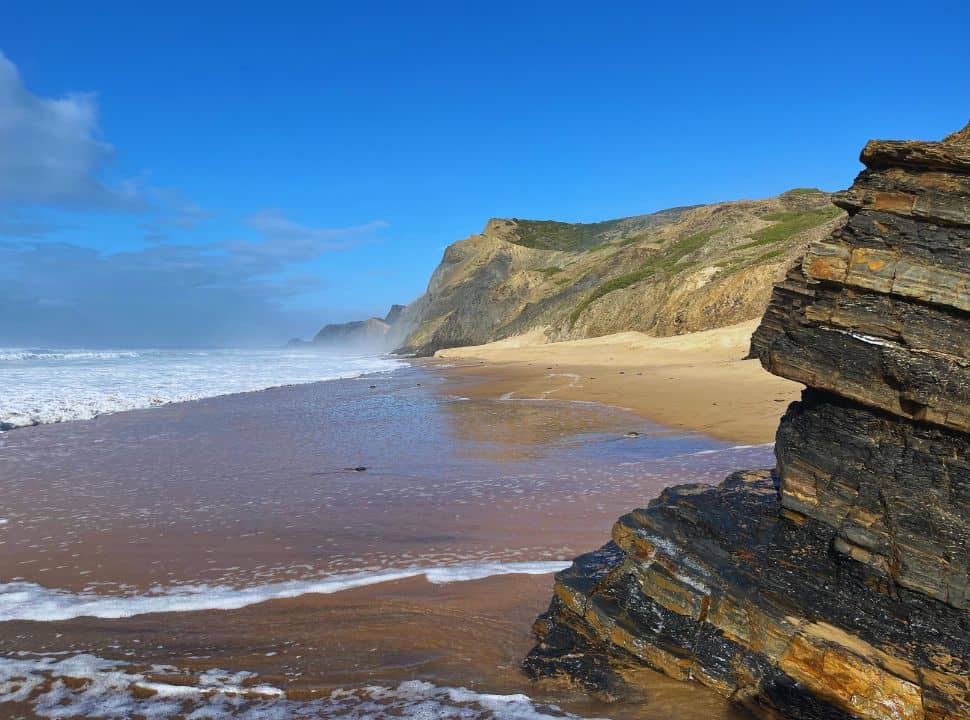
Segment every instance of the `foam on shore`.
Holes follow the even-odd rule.
[[[352,355],[306,350],[147,350],[137,351],[33,350],[0,348],[0,382],[5,390],[0,402],[0,431],[28,426],[89,419],[105,414],[237,393],[257,391],[282,386],[358,377],[364,374],[389,371],[404,365],[402,360],[381,355]]]
[[[258,682],[256,674],[212,669],[193,675],[169,666],[152,666],[138,670],[128,663],[82,654],[67,658],[0,657],[0,703],[26,703],[37,716],[52,718],[74,717],[124,719],[137,716],[161,720],[172,718],[204,718],[211,720],[274,718],[326,718],[352,720],[403,717],[419,720],[486,720],[540,720],[578,717],[553,706],[541,706],[524,694],[487,694],[463,688],[441,687],[419,680],[404,682],[395,688],[374,686],[351,690],[334,690],[329,696],[313,700],[290,700],[283,689]],[[156,679],[152,675],[179,676],[178,684]]]
[[[432,583],[439,584],[476,580],[498,575],[517,574],[545,574],[562,570],[570,565],[570,561],[530,561],[526,562],[481,562],[432,567],[414,567],[337,575],[318,579],[290,581],[243,588],[199,584],[160,589],[149,594],[116,596],[79,593],[45,587],[31,582],[0,583],[0,620],[60,621],[81,617],[113,619],[153,613],[217,610],[233,610],[275,599],[292,598],[309,594],[330,594],[361,587],[422,576]]]
[[[684,456],[695,456],[715,454],[719,453],[773,447],[775,442],[766,442],[768,443],[750,444],[743,444],[720,448],[702,450],[685,454]]]

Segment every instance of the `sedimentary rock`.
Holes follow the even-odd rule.
[[[751,349],[769,371],[809,386],[782,419],[776,439],[777,470],[735,474],[718,487],[680,486],[616,522],[611,543],[581,558],[557,577],[553,602],[535,626],[539,642],[523,665],[532,676],[566,675],[608,698],[628,691],[633,669],[644,665],[710,686],[763,716],[806,718],[970,718],[970,253],[970,126],[940,142],[870,142],[861,155],[866,167],[851,188],[833,199],[850,214],[847,223],[810,248],[775,290]]]
[[[632,330],[667,336],[725,326],[760,316],[777,281],[810,241],[824,237],[845,216],[822,191],[802,188],[766,200],[717,203],[595,223],[569,223],[515,219],[491,219],[482,232],[448,246],[423,295],[408,306],[402,315],[409,325],[401,344],[401,351],[424,355],[443,348],[486,343],[542,328],[548,341],[585,338]]]

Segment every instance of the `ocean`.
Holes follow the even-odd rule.
[[[0,430],[32,425],[89,419],[102,414],[288,385],[302,384],[389,370],[402,365],[401,361],[385,356],[340,354],[303,350],[281,350],[221,349],[199,350],[122,349],[110,350],[18,348],[0,348]]]
[[[726,701],[701,687],[653,676],[648,697],[617,706],[600,703],[571,688],[531,685],[517,666],[532,643],[530,625],[551,599],[553,575],[575,556],[607,542],[613,520],[676,482],[718,482],[734,468],[771,466],[771,446],[739,446],[656,426],[616,408],[554,400],[471,400],[449,376],[392,358],[322,356],[284,351],[141,351],[98,354],[73,351],[5,359],[1,374],[19,379],[0,390],[5,416],[50,422],[0,433],[0,717],[169,718],[436,718],[516,720],[569,717],[662,720],[728,720],[738,717]]]

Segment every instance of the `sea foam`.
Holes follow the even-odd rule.
[[[402,360],[378,355],[341,355],[316,351],[278,350],[162,350],[118,351],[0,349],[0,430],[32,425],[89,419],[102,414],[287,385],[303,384],[390,370],[402,366]]]
[[[545,574],[558,571],[571,565],[569,561],[525,561],[521,562],[481,562],[431,567],[416,567],[344,574],[309,580],[289,581],[242,588],[207,585],[191,585],[160,589],[149,594],[118,596],[79,593],[45,587],[35,583],[19,581],[0,584],[0,620],[60,621],[80,617],[121,618],[152,613],[237,609],[275,599],[291,598],[309,594],[331,594],[351,589],[422,576],[432,583],[441,584],[482,579],[491,576],[513,574]]]
[[[140,354],[134,351],[106,351],[84,350],[37,350],[15,349],[1,349],[0,354],[0,362],[45,361],[56,361],[60,360],[73,361],[106,360],[138,358]]]
[[[112,719],[143,717],[159,720],[182,718],[217,720],[264,720],[270,717],[279,720],[321,718],[355,720],[409,717],[415,720],[541,720],[578,717],[551,705],[539,705],[525,694],[494,694],[478,692],[462,687],[442,687],[420,680],[405,681],[396,687],[373,686],[334,690],[329,696],[312,700],[290,700],[282,689],[259,682],[255,673],[211,669],[193,675],[169,666],[152,666],[140,669],[123,661],[107,660],[87,653],[65,658],[0,657],[0,705],[11,702],[27,704],[37,716],[51,718],[78,717]],[[160,681],[152,675],[178,676],[178,683]]]

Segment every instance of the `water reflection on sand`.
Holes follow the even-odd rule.
[[[616,516],[654,497],[667,483],[717,481],[734,468],[772,465],[770,447],[737,448],[701,437],[673,434],[620,411],[582,403],[466,400],[449,395],[440,378],[416,368],[393,375],[286,388],[108,416],[92,421],[14,431],[4,436],[0,455],[0,580],[79,593],[132,597],[206,585],[225,591],[408,568],[562,560],[603,543]],[[532,689],[517,672],[517,661],[528,646],[530,621],[548,600],[552,576],[510,575],[437,586],[417,577],[326,595],[305,595],[229,610],[168,613],[123,619],[79,618],[57,622],[0,624],[0,654],[65,652],[196,669],[248,670],[288,692],[396,684],[413,679],[494,692],[528,692],[582,713],[632,718],[631,711],[596,705],[562,690]],[[729,712],[724,703],[703,690],[656,679],[656,696],[636,710],[642,717],[720,717]]]

